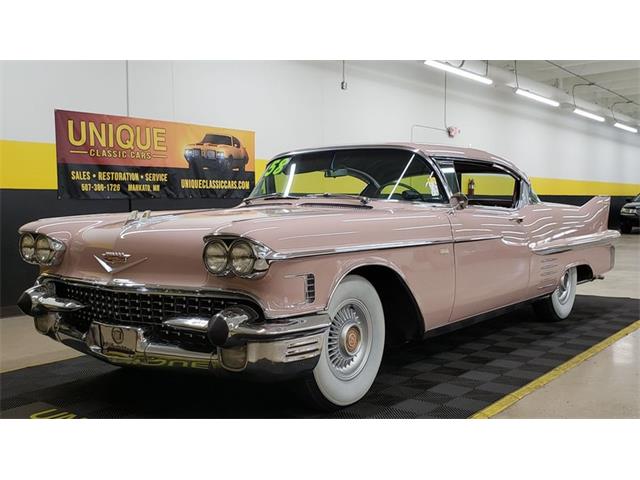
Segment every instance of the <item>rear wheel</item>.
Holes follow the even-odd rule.
[[[567,318],[570,314],[574,305],[577,286],[577,269],[573,266],[564,273],[556,290],[548,297],[535,302],[533,306],[536,313],[541,320],[548,321],[559,321]]]
[[[300,386],[305,397],[314,407],[326,410],[331,410],[350,405],[361,399],[369,390],[375,379],[381,363],[384,347],[385,335],[384,316],[381,301],[375,289],[369,281],[359,275],[349,275],[339,285],[333,295],[328,310],[332,320],[318,363],[310,377],[303,380]]]

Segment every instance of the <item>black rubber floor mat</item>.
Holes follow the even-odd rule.
[[[387,351],[379,374],[370,392],[357,404],[327,415],[308,409],[284,384],[254,384],[213,378],[207,375],[139,370],[125,370],[85,357],[15,371],[0,375],[0,415],[4,418],[54,417],[127,418],[362,418],[466,418],[625,327],[640,319],[640,300],[632,299],[578,296],[571,319],[556,323],[538,323],[529,307],[439,337]]]

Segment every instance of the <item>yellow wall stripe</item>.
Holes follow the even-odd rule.
[[[57,177],[55,144],[4,140],[0,140],[0,189],[57,189]],[[578,195],[589,196],[593,195],[634,196],[640,192],[640,184],[574,180],[532,177],[531,181],[537,193],[543,195]],[[255,159],[256,178],[260,177],[265,168],[267,160],[261,159]]]
[[[57,172],[55,144],[0,140],[0,189],[57,189]]]
[[[556,179],[532,177],[530,180],[534,189],[538,195],[589,195],[627,196],[629,197],[637,195],[640,191],[640,184],[628,183],[620,183],[578,180]]]
[[[640,328],[640,320],[639,320],[628,326],[593,346],[550,371],[515,391],[507,395],[494,403],[474,414],[469,418],[482,419],[491,418],[517,402],[534,391],[539,389],[561,375],[592,357],[622,338],[632,333]]]

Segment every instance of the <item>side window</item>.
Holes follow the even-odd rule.
[[[455,161],[456,176],[461,192],[468,197],[470,205],[477,205],[514,208],[517,203],[520,192],[520,181],[514,176],[502,169],[486,163],[467,161]]]

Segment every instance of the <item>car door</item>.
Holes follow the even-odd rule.
[[[512,172],[490,162],[453,161],[459,188],[469,199],[466,208],[452,210],[450,217],[454,241],[455,273],[455,298],[451,321],[455,321],[494,310],[524,300],[529,286],[530,251],[527,245],[528,234],[526,230],[522,179]]]

